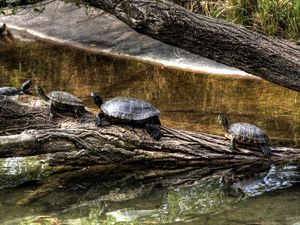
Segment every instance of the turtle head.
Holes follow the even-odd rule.
[[[49,99],[46,95],[44,91],[41,86],[37,85],[35,87],[36,93],[37,95],[43,99],[43,100],[48,101]]]
[[[24,94],[25,91],[29,89],[32,83],[32,81],[31,80],[27,80],[27,81],[23,83],[20,89],[20,94]]]
[[[227,118],[225,114],[224,113],[220,113],[218,117],[218,120],[220,124],[221,124],[225,131],[228,131],[229,127],[229,123]]]
[[[93,99],[93,101],[99,108],[100,110],[101,108],[102,103],[103,105],[103,100],[100,95],[95,92],[92,92],[91,95]]]

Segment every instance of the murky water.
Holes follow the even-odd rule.
[[[299,93],[259,79],[212,76],[198,74],[168,69],[136,62],[110,58],[62,46],[54,46],[37,42],[20,43],[13,47],[0,49],[0,86],[10,85],[18,87],[28,78],[43,86],[47,91],[58,90],[66,90],[76,95],[84,101],[86,105],[96,110],[89,97],[91,91],[97,91],[107,100],[116,96],[130,96],[140,98],[150,102],[155,106],[160,109],[162,122],[165,126],[196,131],[203,131],[222,135],[222,129],[216,121],[217,114],[221,111],[227,113],[231,122],[243,121],[253,123],[264,129],[275,143],[294,146],[299,146],[300,134],[300,97]]]
[[[220,172],[214,168],[197,168],[180,171],[147,171],[129,168],[125,172],[106,168],[89,168],[83,171],[68,172],[52,176],[37,184],[31,182],[48,176],[48,168],[40,168],[33,159],[23,163],[20,159],[1,160],[0,224],[33,224],[37,223],[60,224],[234,224],[300,224],[300,195],[299,188],[300,174],[299,169],[300,163],[295,162],[284,165],[267,165],[254,172],[246,165],[244,170],[240,168],[229,168]],[[107,100],[116,96],[128,96],[140,98],[150,102],[160,110],[162,124],[169,127],[220,134],[224,133],[216,120],[218,113],[222,111],[228,115],[232,122],[241,121],[254,123],[264,129],[270,135],[273,145],[299,147],[300,95],[296,92],[275,85],[259,79],[205,75],[174,70],[121,59],[115,59],[74,49],[37,42],[17,43],[13,46],[0,48],[0,86],[19,86],[28,78],[44,87],[47,91],[58,90],[65,90],[79,96],[92,111],[97,110],[90,100],[90,92],[97,91]],[[16,186],[26,181],[22,186]]]

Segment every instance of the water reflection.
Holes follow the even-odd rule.
[[[281,224],[289,225],[299,221],[300,203],[300,194],[299,190],[300,174],[299,163],[291,165],[281,165],[241,165],[235,168],[228,168],[220,171],[216,168],[191,168],[166,170],[149,170],[129,167],[125,168],[93,167],[80,170],[53,175],[34,185],[0,190],[0,200],[2,204],[0,208],[0,224],[18,224],[26,221],[31,222],[45,216],[47,220],[56,220],[63,224],[95,224],[150,224],[180,224],[184,223],[193,224],[245,224],[249,223],[260,224]],[[240,191],[236,191],[238,186]],[[287,185],[289,183],[294,186]]]

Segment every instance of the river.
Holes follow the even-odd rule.
[[[23,160],[19,158],[0,160],[1,167],[0,172],[0,224],[184,224],[272,224],[293,225],[300,224],[300,179],[299,162],[290,162],[285,164],[249,165],[227,169],[220,172],[217,168],[190,168],[180,171],[167,170],[161,171],[139,168],[127,168],[125,173],[120,168],[108,169],[89,167],[79,171],[69,171],[64,174],[47,175],[48,169],[36,166],[35,160]],[[29,42],[16,41],[15,44],[0,48],[0,86],[13,86],[20,87],[25,80],[30,79],[44,87],[45,91],[60,90],[67,91],[79,97],[92,112],[98,112],[90,98],[90,92],[97,92],[106,100],[119,96],[127,96],[139,98],[150,102],[161,111],[161,121],[164,126],[198,132],[204,132],[222,135],[223,131],[217,121],[217,116],[221,111],[227,114],[231,122],[247,122],[255,124],[265,130],[274,146],[282,146],[299,147],[299,133],[300,95],[296,92],[265,81],[248,76],[213,75],[182,71],[148,64],[137,61],[111,57],[61,45],[50,44],[39,41]],[[151,174],[161,174],[152,177]]]

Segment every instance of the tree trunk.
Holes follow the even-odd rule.
[[[120,126],[116,125],[101,127],[95,126],[95,116],[87,111],[84,116],[84,121],[80,121],[75,118],[65,114],[59,116],[53,120],[49,120],[49,106],[35,104],[35,106],[14,101],[4,97],[0,97],[0,121],[1,125],[0,138],[0,158],[30,156],[39,155],[43,162],[53,165],[67,165],[78,166],[96,164],[100,165],[115,164],[138,164],[142,165],[149,164],[159,167],[169,167],[203,165],[220,165],[237,164],[262,160],[266,160],[262,155],[261,150],[255,147],[239,146],[239,152],[232,152],[229,148],[229,141],[220,136],[209,134],[175,130],[170,128],[162,127],[163,135],[162,139],[158,141],[151,138],[145,129],[139,128],[134,128],[124,125]],[[273,153],[272,160],[287,160],[299,157],[300,150],[287,148],[273,148]]]
[[[227,65],[235,67],[274,83],[299,91],[300,87],[300,48],[283,41],[265,36],[230,23],[200,15],[197,15],[177,5],[165,0],[103,0],[85,0],[91,5],[102,9],[112,14],[140,33],[174,46],[184,49]]]

